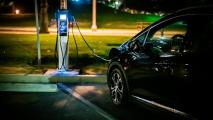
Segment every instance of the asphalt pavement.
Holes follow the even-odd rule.
[[[51,76],[39,75],[18,75],[14,75],[10,77],[7,75],[0,75],[0,112],[2,116],[8,119],[21,119],[44,120],[50,119],[53,120],[91,120],[128,120],[132,119],[151,120],[183,120],[175,116],[159,111],[153,110],[135,103],[131,103],[125,107],[118,108],[113,105],[110,99],[109,90],[106,83],[106,76],[99,76],[87,77],[89,76],[79,77],[79,76],[72,80],[72,76],[64,76],[58,77],[58,80],[54,81],[50,81]]]
[[[0,111],[1,119],[10,120],[108,120],[96,112],[92,109],[73,97],[60,91],[56,91],[58,92],[27,92],[0,92]]]
[[[107,84],[98,84],[90,83],[78,85],[76,85],[65,83],[61,83],[57,85],[64,91],[77,99],[91,108],[93,108],[95,112],[96,111],[100,111],[104,114],[110,118],[112,118],[118,120],[184,120],[184,119],[180,117],[173,114],[171,114],[165,111],[160,111],[156,109],[152,109],[149,107],[142,104],[139,104],[132,101],[127,105],[123,107],[115,107],[112,103],[110,99],[109,88],[108,90]]]

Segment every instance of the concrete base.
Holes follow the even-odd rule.
[[[43,75],[48,76],[57,76],[61,77],[59,76],[63,77],[66,76],[70,76],[70,77],[79,75],[79,70],[75,70],[63,71],[55,69],[48,69],[46,73]]]

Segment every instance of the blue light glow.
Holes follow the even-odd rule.
[[[79,0],[71,0],[74,2],[79,2]]]

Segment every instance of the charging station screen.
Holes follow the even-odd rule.
[[[60,20],[66,20],[67,19],[67,15],[65,14],[61,14],[60,16]]]

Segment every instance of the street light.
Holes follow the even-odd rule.
[[[114,8],[114,13],[117,13],[117,11],[121,5],[122,3],[123,2],[117,0],[114,2],[114,6],[115,10]]]
[[[35,6],[35,14],[36,28],[36,39],[37,53],[38,57],[37,55],[38,59],[37,57],[38,61],[38,67],[40,67],[41,63],[41,51],[40,42],[39,29],[39,25],[38,10],[38,4],[37,0],[34,0]]]
[[[16,8],[15,13],[17,16],[20,12],[20,10],[18,9],[17,10]]]
[[[117,1],[116,0],[115,5],[118,6],[119,2]]]
[[[96,19],[96,0],[93,0],[92,7],[92,28],[91,26],[92,31],[96,31],[97,30]]]

